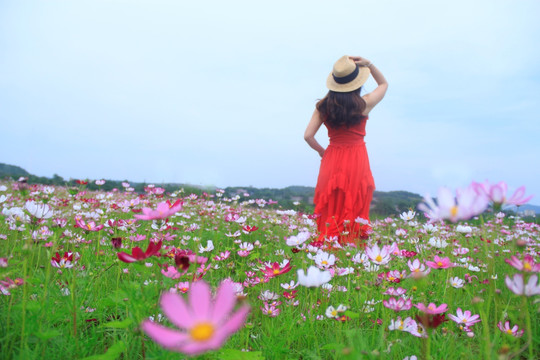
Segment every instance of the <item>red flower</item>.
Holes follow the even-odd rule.
[[[75,180],[76,183],[80,185],[87,185],[88,183],[88,181],[84,180]]]
[[[243,225],[243,230],[246,234],[247,233],[253,232],[259,229],[257,226],[252,226],[246,225],[244,227]]]
[[[264,270],[261,270],[265,276],[265,277],[270,278],[289,272],[291,270],[291,266],[289,261],[287,261],[287,263],[281,268],[279,263],[277,262],[272,263],[270,267],[266,265]]]
[[[283,292],[283,296],[287,299],[294,299],[296,296],[297,290],[293,290],[289,293],[290,292]]]
[[[131,255],[127,253],[123,252],[117,253],[118,259],[124,262],[130,263],[146,259],[158,253],[162,245],[162,240],[157,243],[151,241],[147,249],[144,254],[140,247],[136,247],[132,249],[132,253]]]

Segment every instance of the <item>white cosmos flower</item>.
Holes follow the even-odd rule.
[[[335,255],[327,253],[321,250],[315,255],[314,260],[318,267],[327,269],[335,264]]]
[[[413,219],[415,219],[414,218],[416,214],[413,210],[407,212],[403,212],[400,216],[401,219],[405,221],[409,221]]]
[[[472,232],[472,228],[469,226],[464,226],[460,224],[456,227],[456,231],[462,233],[470,233]]]
[[[435,237],[431,237],[428,243],[428,244],[432,246],[433,247],[440,248],[444,248],[448,246],[448,244],[445,240]]]
[[[455,288],[462,288],[464,285],[464,280],[457,277],[452,277],[454,278],[450,278],[449,281],[450,285],[454,287]]]
[[[330,281],[332,276],[329,271],[322,271],[314,266],[310,266],[308,269],[306,274],[303,269],[299,269],[297,273],[298,277],[298,283],[303,286],[310,287],[318,287]]]
[[[52,208],[48,205],[43,203],[37,203],[34,201],[30,201],[25,203],[25,209],[33,216],[39,219],[47,219],[53,216],[53,212]]]
[[[345,312],[347,309],[347,307],[341,304],[337,307],[337,309],[332,306],[330,306],[326,309],[325,314],[328,318],[339,318],[340,314],[341,313]]]
[[[300,232],[298,235],[289,237],[286,241],[287,246],[298,246],[304,243],[304,242],[310,238],[311,234],[309,232],[303,231],[305,232]]]
[[[212,240],[208,240],[207,243],[208,244],[204,247],[201,245],[199,245],[199,253],[209,252],[213,250],[214,248],[214,246]]]

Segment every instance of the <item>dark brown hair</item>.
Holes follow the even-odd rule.
[[[325,123],[330,127],[337,128],[344,126],[348,128],[361,122],[366,116],[362,115],[362,114],[366,107],[366,103],[360,95],[361,87],[360,89],[350,92],[339,92],[329,91],[327,95],[316,104],[316,107]]]

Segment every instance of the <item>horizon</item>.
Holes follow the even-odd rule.
[[[165,0],[128,3],[119,0],[64,2],[55,0],[0,3],[0,119],[4,130],[0,135],[1,162],[12,163],[41,176],[51,177],[54,173],[75,178],[125,178],[135,182],[191,184],[195,186],[282,188],[290,185],[315,187],[320,159],[302,138],[316,101],[326,94],[325,81],[335,61],[344,54],[364,56],[380,69],[390,83],[386,98],[370,113],[365,140],[377,191],[404,191],[433,196],[442,185],[456,190],[474,181],[507,182],[510,193],[523,184],[528,194],[540,195],[540,168],[533,166],[540,149],[537,139],[540,129],[535,113],[540,100],[540,50],[536,44],[540,30],[536,17],[540,2],[529,0],[514,4],[501,1],[434,3],[426,0],[377,2],[344,1],[340,7],[321,1],[255,3],[247,1],[198,3]],[[329,144],[324,127],[315,136],[323,146]],[[377,84],[370,77],[362,93],[372,91]]]

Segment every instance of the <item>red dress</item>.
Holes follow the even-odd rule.
[[[370,205],[375,186],[369,163],[368,156],[364,140],[367,116],[360,123],[349,127],[333,128],[324,123],[327,128],[330,142],[322,158],[314,199],[318,228],[321,241],[337,235],[340,243],[357,242],[359,238],[366,238],[366,232],[369,227],[355,222],[358,217],[368,220]]]

